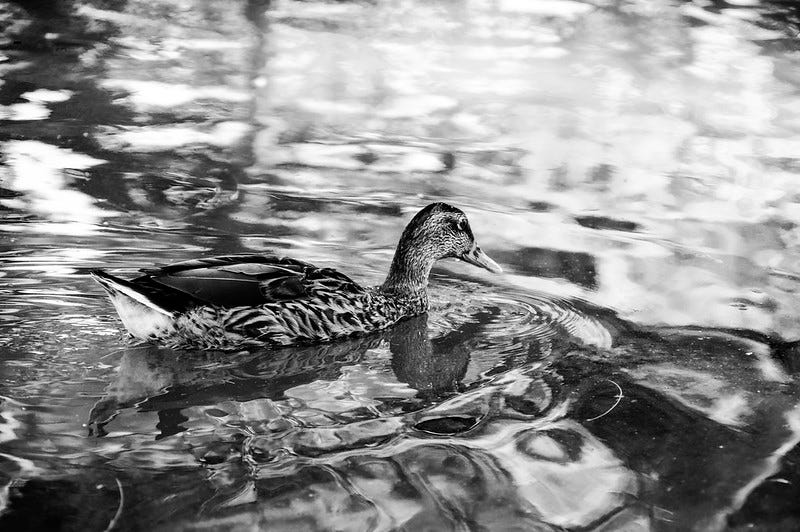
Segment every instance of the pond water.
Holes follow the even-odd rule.
[[[389,0],[373,2],[153,0],[72,0],[52,9],[32,0],[0,4],[0,530],[792,530],[800,527],[800,346],[800,125],[800,13],[793,3],[758,1]],[[207,255],[245,252],[285,255],[341,270],[365,285],[381,283],[402,228],[418,208],[432,201],[447,201],[466,210],[481,247],[506,270],[497,277],[459,262],[442,261],[431,276],[432,312],[380,334],[312,347],[222,353],[181,351],[136,344],[124,334],[111,305],[86,272],[99,266],[129,277],[139,268]]]

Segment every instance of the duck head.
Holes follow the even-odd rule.
[[[445,203],[432,203],[418,212],[405,229],[398,244],[389,274],[383,286],[383,290],[395,292],[417,292],[425,289],[431,268],[436,261],[445,258],[456,258],[496,273],[502,272],[500,266],[483,252],[477,244],[466,216],[462,211]]]

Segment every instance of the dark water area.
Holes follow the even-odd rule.
[[[800,297],[800,12],[792,1],[545,0],[332,2],[75,0],[54,5],[34,1],[0,2],[0,530],[795,530],[800,528]],[[101,267],[127,278],[143,267],[213,254],[254,253],[285,255],[340,270],[366,286],[382,282],[401,230],[417,209],[432,201],[448,201],[466,211],[480,246],[506,270],[497,277],[459,262],[442,261],[431,276],[432,311],[381,333],[318,346],[232,352],[173,350],[131,341],[89,270]]]

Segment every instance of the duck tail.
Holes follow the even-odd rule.
[[[151,339],[159,336],[172,326],[174,319],[174,313],[159,305],[148,295],[144,289],[131,282],[117,277],[100,270],[92,270],[90,274],[105,290],[123,323],[130,333],[141,339]]]
[[[154,311],[169,317],[173,317],[173,313],[154,302],[141,288],[130,282],[107,273],[101,270],[92,270],[90,274],[106,291],[112,299],[119,297],[126,297],[134,302],[144,306]]]

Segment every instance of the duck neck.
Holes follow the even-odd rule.
[[[436,259],[421,249],[405,245],[401,240],[396,251],[387,278],[380,288],[384,293],[407,297],[418,297],[427,295],[428,277]]]

